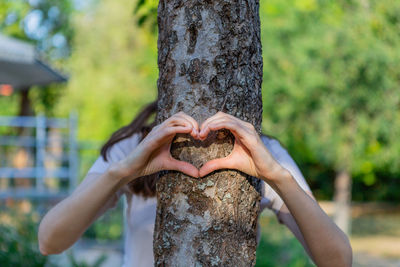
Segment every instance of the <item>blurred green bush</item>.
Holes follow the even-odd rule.
[[[261,233],[261,239],[257,249],[257,258],[256,267],[274,267],[278,266],[293,267],[305,267],[314,266],[302,246],[289,230],[285,226],[280,224],[272,213],[273,212],[265,211],[260,219]],[[264,216],[268,213],[273,216]]]
[[[28,210],[22,211],[18,205],[6,207],[1,207],[0,212],[0,266],[9,267],[98,267],[103,265],[107,258],[106,254],[99,256],[93,263],[89,263],[84,260],[77,260],[71,250],[67,252],[67,260],[63,262],[67,265],[62,265],[50,256],[45,256],[40,253],[38,246],[38,227],[40,220],[40,215],[35,211],[38,207],[32,202]],[[111,210],[96,221],[84,234],[83,238],[92,238],[99,242],[108,242],[118,240],[122,242],[122,205],[118,205],[115,209]]]
[[[37,238],[38,216],[36,213],[28,213],[30,214],[21,213],[11,209],[1,209],[0,232],[0,266],[27,267],[42,267],[49,263],[48,258],[39,253]]]

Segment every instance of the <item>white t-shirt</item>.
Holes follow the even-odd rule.
[[[156,197],[146,199],[141,196],[133,194],[126,194],[125,216],[126,234],[125,238],[123,267],[147,267],[154,266],[153,251],[153,234],[156,212]],[[289,171],[304,191],[311,191],[297,165],[285,149],[280,144],[277,140],[262,135],[263,142],[277,162]],[[88,173],[104,173],[107,169],[110,163],[119,161],[126,157],[128,153],[132,151],[140,141],[140,134],[135,134],[132,136],[122,140],[112,146],[108,153],[108,162],[104,161],[101,155],[90,169]],[[283,201],[277,193],[266,183],[262,180],[262,194],[261,205],[270,209],[277,213],[283,205]],[[114,204],[124,192],[122,187],[115,195],[113,202]]]

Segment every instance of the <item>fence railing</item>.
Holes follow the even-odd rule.
[[[9,198],[57,198],[65,196],[70,193],[75,187],[78,181],[79,169],[78,149],[77,140],[77,116],[74,112],[67,118],[49,118],[42,115],[36,116],[18,117],[0,116],[0,199]]]

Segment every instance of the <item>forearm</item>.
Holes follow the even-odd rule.
[[[347,237],[333,222],[312,198],[304,192],[290,174],[285,172],[278,181],[271,184],[274,189],[282,198],[296,222],[312,255],[313,259],[318,266],[351,266],[352,262],[352,252],[350,244]]]
[[[68,197],[60,202],[49,211],[42,220],[39,227],[38,236],[40,251],[44,254],[53,254],[60,253],[68,248],[77,241],[84,232],[93,222],[99,216],[101,211],[110,199],[122,185],[121,180],[117,178],[113,172],[108,171],[86,182],[81,183],[73,193]]]
[[[293,216],[287,208],[285,203],[279,212],[278,215],[279,220],[285,225],[287,226],[287,227],[293,234],[302,245],[305,250],[310,257],[313,258],[313,255],[312,255],[307,243],[306,242],[301,231],[298,226]]]

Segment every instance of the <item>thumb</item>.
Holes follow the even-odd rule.
[[[200,168],[199,173],[200,177],[203,177],[212,172],[216,170],[223,169],[234,169],[234,167],[232,163],[232,161],[229,156],[228,157],[220,158],[212,160],[207,162]]]
[[[199,176],[199,171],[196,167],[191,164],[187,162],[182,161],[171,158],[171,159],[168,164],[167,169],[172,170],[179,171],[187,175],[198,178]]]

